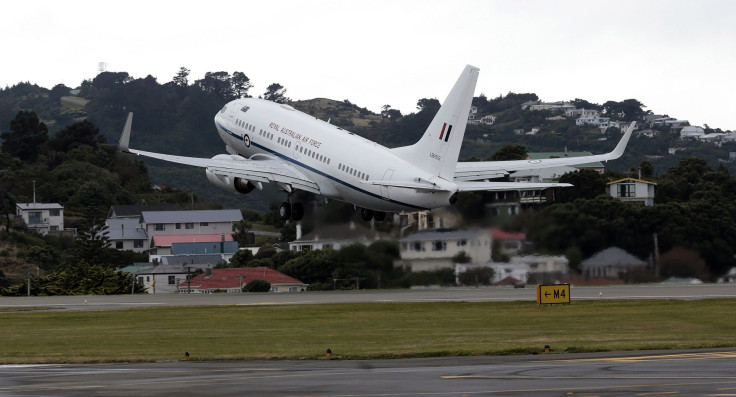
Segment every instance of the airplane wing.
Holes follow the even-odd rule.
[[[613,151],[605,154],[588,156],[531,160],[495,161],[473,162],[458,162],[455,170],[454,177],[455,182],[462,181],[471,181],[498,178],[515,171],[529,170],[554,167],[568,165],[572,165],[606,161],[619,158],[624,152],[626,146],[634,130],[636,122],[632,122]]]
[[[320,193],[319,186],[295,168],[287,163],[274,158],[248,159],[235,155],[222,154],[211,158],[188,157],[143,151],[129,148],[130,133],[133,113],[129,113],[125,126],[118,145],[120,150],[138,155],[175,163],[205,168],[209,172],[225,180],[229,178],[241,178],[256,183],[277,183],[289,192],[293,188],[314,193]]]

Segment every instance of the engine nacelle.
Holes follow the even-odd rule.
[[[236,193],[247,194],[256,188],[261,184],[257,182],[255,184],[248,180],[241,178],[228,175],[219,175],[214,173],[208,169],[206,169],[206,177],[211,183],[220,188]]]

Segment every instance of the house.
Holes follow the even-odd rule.
[[[349,225],[329,225],[321,227],[288,243],[290,251],[304,251],[326,249],[331,249],[338,250],[343,247],[355,244],[362,244],[367,246],[381,238],[378,232],[370,230],[362,226],[352,223]]]
[[[567,166],[559,166],[557,167],[552,167],[537,169],[518,171],[511,173],[508,177],[514,182],[557,182],[562,175],[573,172],[578,171],[578,168]]]
[[[526,273],[525,282],[542,283],[549,283],[556,282],[569,274],[569,260],[564,256],[539,255],[535,254],[533,255],[522,255],[511,257],[509,262],[512,266],[523,269]]]
[[[556,282],[569,274],[569,261],[563,256],[527,255],[511,257],[509,262],[496,262],[481,264],[455,264],[456,283],[459,281],[459,275],[465,271],[481,267],[490,267],[494,272],[491,283],[495,285],[509,284],[548,283]],[[509,283],[508,280],[514,280],[514,282]]]
[[[190,291],[193,293],[211,293],[216,291],[237,292],[241,292],[243,287],[249,282],[255,280],[265,280],[271,284],[271,292],[301,292],[306,290],[308,285],[299,280],[267,267],[247,267],[242,268],[211,269],[211,271],[201,274],[193,278],[188,282],[183,282],[179,284],[179,289],[185,291]]]
[[[64,231],[64,221],[63,206],[57,203],[16,203],[16,216],[20,217],[29,229],[37,232],[43,235]]]
[[[180,264],[168,265],[155,266],[139,270],[134,273],[137,279],[137,282],[143,286],[147,293],[155,294],[156,293],[173,293],[182,292],[180,289],[180,284],[186,284],[188,277],[192,277],[193,273],[198,270],[205,272],[213,266],[211,264],[204,265]]]
[[[243,220],[240,210],[234,209],[225,209],[223,210],[168,211],[141,211],[140,222],[149,238],[158,235],[206,234],[212,234],[233,233],[233,224]]]
[[[682,128],[680,132],[680,140],[691,139],[696,139],[705,135],[705,132],[703,128],[695,126],[687,126]]]
[[[595,116],[597,117],[581,117],[575,120],[577,126],[589,125],[593,125],[599,127],[608,127],[610,124],[610,118]]]
[[[107,219],[126,218],[132,218],[139,219],[143,211],[178,211],[182,209],[179,205],[171,204],[146,204],[142,205],[112,205],[108,213]]]
[[[647,263],[634,256],[620,248],[612,247],[601,251],[586,259],[581,262],[580,267],[583,274],[586,278],[595,278],[599,277],[608,278],[621,278],[632,271],[646,268]]]
[[[592,109],[570,109],[565,112],[565,116],[570,118],[574,117],[581,118],[596,118],[600,116],[600,112],[596,110]]]
[[[411,271],[429,271],[441,269],[455,269],[455,263],[453,257],[464,251],[470,258],[472,263],[486,263],[491,261],[492,243],[492,237],[490,231],[481,229],[477,230],[454,230],[439,229],[430,231],[422,231],[400,239],[400,251],[401,259],[398,264]]]
[[[223,233],[219,234],[200,234],[178,235],[155,235],[151,238],[150,247],[150,255],[154,257],[164,255],[168,255],[172,254],[172,245],[178,243],[203,243],[216,244],[215,250],[216,248],[219,253],[219,243],[224,242],[233,242],[232,233]]]
[[[138,218],[110,218],[105,221],[107,228],[103,233],[105,233],[112,247],[118,250],[128,250],[136,252],[146,252],[150,245],[145,231],[139,223]]]
[[[526,239],[525,233],[516,233],[508,232],[495,228],[491,228],[491,235],[494,242],[497,243],[496,246],[499,250],[499,254],[507,256],[517,255],[521,250]]]
[[[656,183],[634,178],[625,178],[607,183],[607,190],[610,196],[625,202],[637,202],[644,203],[645,206],[653,206],[654,204],[655,191]]]

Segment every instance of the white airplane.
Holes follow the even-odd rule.
[[[119,144],[121,150],[138,155],[204,168],[209,181],[226,190],[246,194],[263,187],[263,183],[277,183],[287,194],[288,200],[280,205],[279,213],[282,219],[300,220],[305,210],[300,203],[291,203],[291,194],[297,189],[360,206],[363,219],[382,221],[387,212],[429,210],[453,204],[461,191],[520,191],[572,186],[564,183],[493,182],[488,180],[507,175],[514,171],[580,164],[617,159],[622,155],[635,126],[631,124],[614,150],[607,154],[570,158],[509,161],[457,162],[479,72],[478,68],[467,65],[421,139],[413,145],[391,149],[301,112],[288,105],[253,98],[237,99],[226,104],[214,118],[216,128],[229,154],[220,154],[210,158],[194,158],[129,149],[129,143],[133,113],[129,113]]]

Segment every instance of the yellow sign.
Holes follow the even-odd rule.
[[[560,284],[556,285],[537,285],[537,301],[538,305],[545,304],[566,304],[570,303],[570,284]]]

